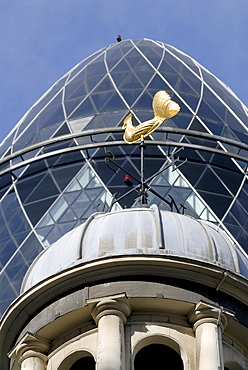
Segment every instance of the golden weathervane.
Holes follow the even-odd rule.
[[[172,101],[170,95],[165,91],[161,90],[156,93],[153,99],[152,105],[154,113],[154,118],[150,120],[144,122],[135,127],[132,123],[133,114],[131,113],[124,119],[122,128],[125,129],[124,138],[125,142],[131,144],[138,141],[143,139],[148,136],[161,125],[163,121],[176,115],[180,110],[180,106],[176,102]]]

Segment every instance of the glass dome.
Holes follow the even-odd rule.
[[[1,265],[0,282],[1,289],[0,308],[1,314],[19,294],[22,279],[30,264],[39,253],[69,231],[84,222],[96,210],[107,211],[114,197],[120,198],[111,209],[115,210],[133,206],[137,197],[135,180],[124,182],[125,171],[140,179],[140,150],[138,144],[128,145],[123,140],[122,122],[130,111],[134,114],[134,124],[138,124],[153,117],[152,98],[158,90],[166,90],[181,107],[179,114],[167,120],[146,140],[145,161],[145,177],[148,178],[161,169],[165,169],[148,184],[160,197],[149,191],[148,204],[158,204],[160,209],[170,210],[171,198],[176,209],[194,217],[213,222],[227,232],[238,248],[243,247],[247,252],[248,216],[248,183],[247,179],[248,119],[247,109],[229,88],[198,63],[172,46],[146,39],[121,41],[100,50],[78,64],[50,88],[25,115],[6,138],[0,148],[0,200],[0,261]],[[106,165],[106,157],[115,159],[117,166],[113,172],[112,165]],[[120,197],[129,190],[129,196]]]

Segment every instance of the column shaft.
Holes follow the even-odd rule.
[[[119,316],[113,315],[108,315],[101,317],[98,323],[98,349],[97,370],[117,370],[125,368],[124,337],[124,329],[123,320]]]
[[[200,325],[196,328],[196,343],[197,349],[196,347],[197,365],[198,363],[197,370],[220,370],[219,342],[218,333],[218,326],[214,323],[209,323],[207,322]]]

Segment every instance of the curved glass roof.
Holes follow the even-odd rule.
[[[167,168],[148,183],[161,197],[170,201],[171,197],[181,210],[185,207],[186,214],[213,222],[225,230],[233,239],[234,244],[247,250],[248,218],[248,183],[247,178],[248,118],[247,109],[229,88],[193,59],[171,46],[147,39],[123,41],[100,50],[78,64],[50,88],[24,116],[3,142],[0,148],[0,200],[0,261],[1,265],[0,282],[0,313],[19,295],[20,284],[29,265],[40,252],[67,232],[83,222],[97,210],[106,210],[110,205],[114,194],[122,195],[137,184],[124,184],[125,171],[140,178],[140,150],[138,145],[125,145],[122,139],[123,132],[121,128],[123,120],[131,110],[135,125],[153,117],[152,98],[158,90],[166,90],[181,107],[180,113],[162,124],[159,130],[155,131],[149,139],[145,154],[145,174],[146,178],[163,168]],[[115,203],[113,210],[133,206],[137,194],[133,192]],[[105,158],[112,154],[104,151],[104,146],[112,152],[118,165],[115,172],[105,164]],[[160,209],[171,209],[167,203],[150,192],[148,202],[157,204]],[[181,163],[188,159],[181,167],[174,166],[174,161],[179,155]]]

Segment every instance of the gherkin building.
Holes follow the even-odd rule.
[[[30,264],[38,254],[66,233],[86,221],[95,211],[107,212],[137,205],[140,197],[140,179],[143,175],[146,180],[146,203],[157,204],[160,209],[171,210],[214,223],[226,232],[243,255],[248,251],[248,183],[247,179],[248,115],[247,108],[228,87],[193,59],[172,46],[147,39],[121,41],[101,49],[78,64],[53,85],[31,108],[18,123],[3,142],[0,148],[0,265],[0,309],[1,315],[19,294],[22,279]],[[129,113],[133,113],[133,124],[137,125],[153,117],[152,98],[158,90],[165,90],[180,107],[180,113],[166,121],[145,140],[143,168],[141,161],[141,149],[139,143],[128,144],[123,141],[123,120]]]

